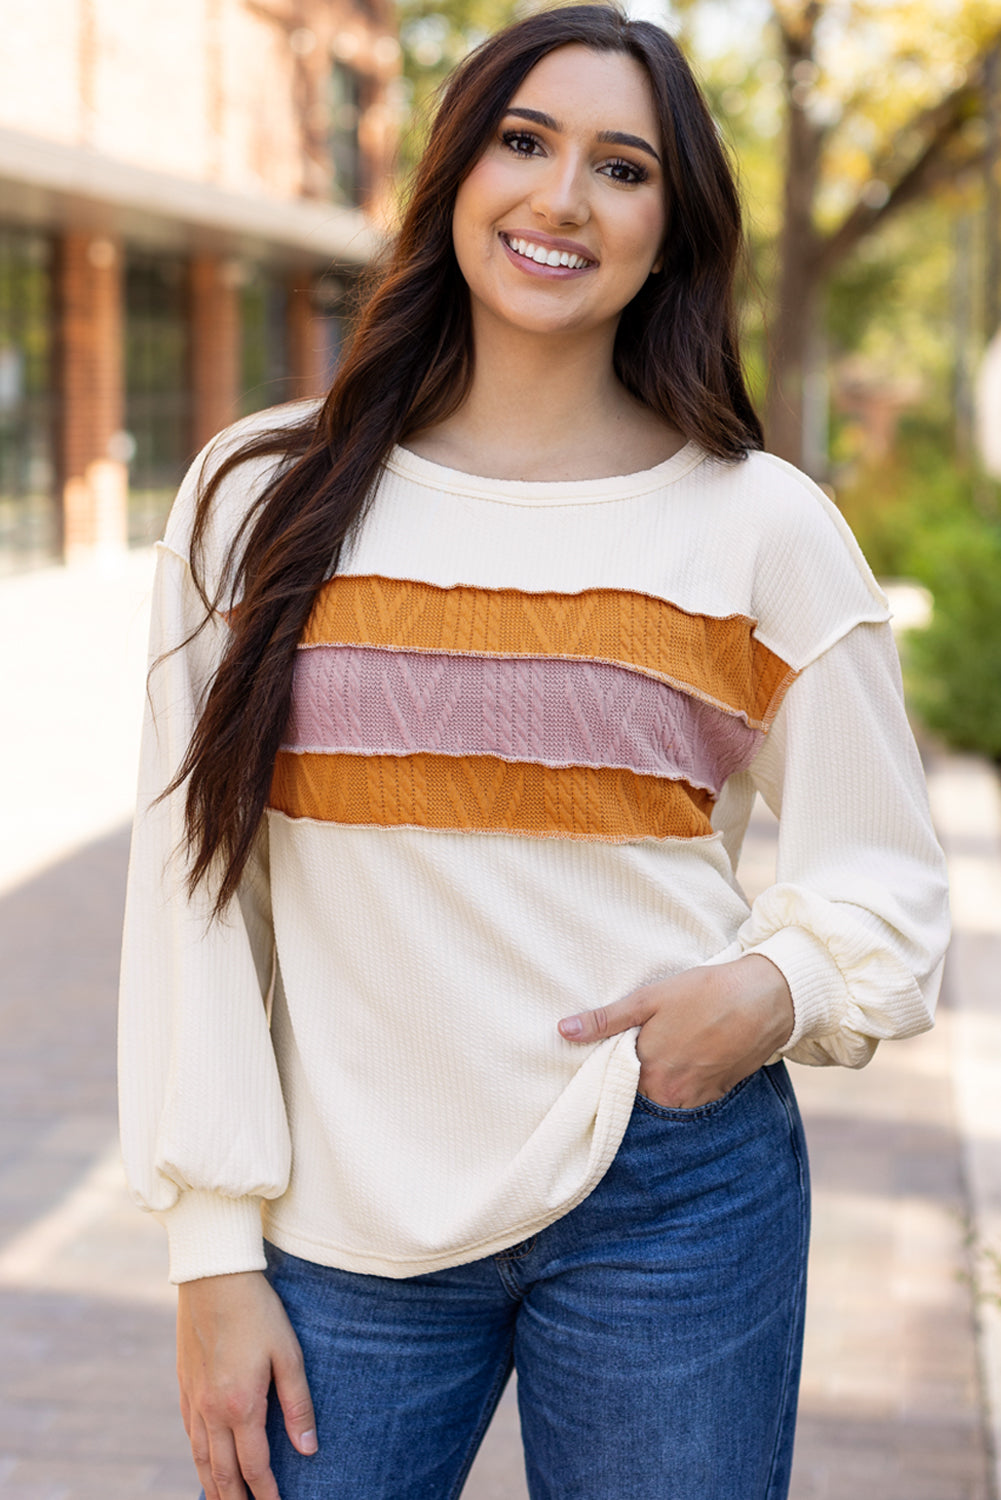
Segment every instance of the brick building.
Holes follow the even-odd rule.
[[[242,412],[323,389],[335,361],[344,305],[354,279],[376,249],[394,143],[393,84],[400,68],[391,0],[78,0],[0,0],[6,21],[0,53],[0,571],[62,554],[72,561],[153,537],[186,461],[210,435]]]

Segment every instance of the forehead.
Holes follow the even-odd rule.
[[[613,130],[637,134],[655,142],[659,139],[659,124],[650,82],[645,68],[631,55],[618,52],[599,52],[579,44],[569,44],[549,53],[532,68],[509,101],[509,105],[536,109],[551,115],[560,125],[577,132],[584,129],[594,132]]]

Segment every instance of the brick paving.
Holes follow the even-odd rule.
[[[48,638],[68,640],[70,606],[75,655],[47,663],[44,679],[28,655],[6,668],[3,689],[29,694],[31,730],[48,748],[38,757],[15,734],[0,750],[0,770],[17,789],[18,845],[0,864],[0,1464],[0,1500],[194,1500],[194,1485],[174,1393],[171,1290],[165,1286],[160,1230],[128,1205],[114,1145],[113,1010],[127,835],[120,821],[131,783],[130,754],[141,684],[141,608],[148,564],[139,558],[121,575],[87,589],[78,576],[53,573],[0,583],[0,638],[29,645],[29,632],[15,628],[27,609],[45,606]],[[886,1047],[865,1071],[795,1070],[810,1139],[815,1189],[815,1225],[805,1370],[793,1500],[999,1500],[992,1487],[964,1225],[970,1211],[956,1057],[964,1045],[964,1014],[947,981],[941,1024],[928,1036]],[[524,1500],[514,1392],[507,1392],[466,1489],[465,1500]],[[986,914],[963,985],[981,986],[987,1011],[1001,953],[993,914]],[[749,885],[765,879],[772,839],[768,819],[759,818],[744,853]],[[68,787],[51,781],[52,746],[57,741],[74,762]],[[42,848],[32,847],[31,830],[38,810]],[[60,819],[60,797],[75,810]]]

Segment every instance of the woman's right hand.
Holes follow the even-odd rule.
[[[187,1281],[178,1288],[177,1357],[182,1417],[206,1500],[244,1500],[248,1492],[257,1500],[281,1500],[271,1468],[265,1425],[269,1387],[274,1382],[290,1440],[301,1454],[313,1454],[317,1448],[314,1415],[299,1344],[283,1306],[262,1272],[254,1271]]]

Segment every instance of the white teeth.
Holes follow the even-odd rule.
[[[563,251],[548,250],[523,239],[512,239],[507,242],[516,253],[539,264],[544,264],[554,267],[558,266],[578,270],[588,264],[586,258]]]

